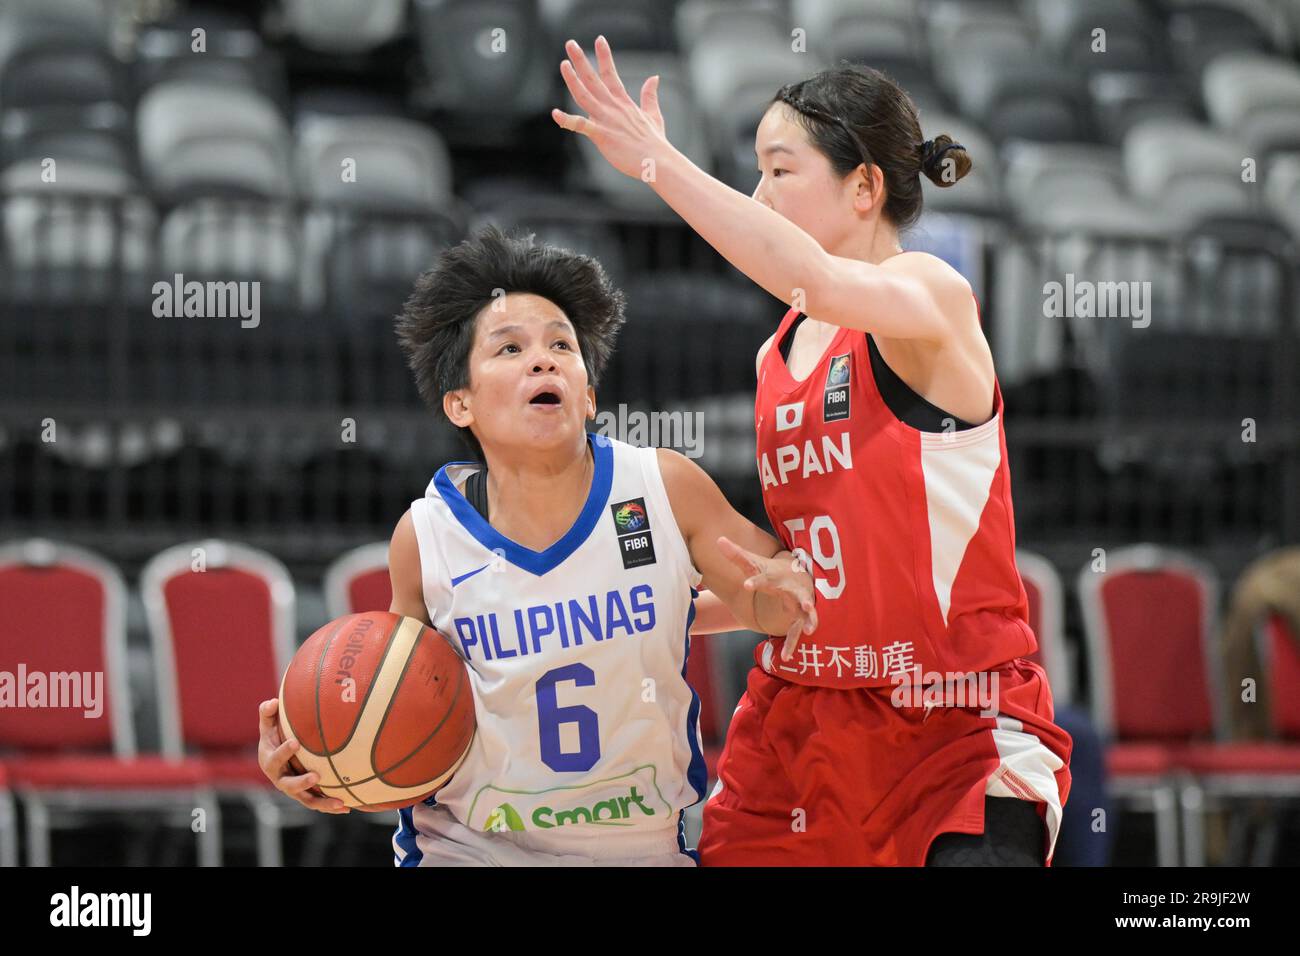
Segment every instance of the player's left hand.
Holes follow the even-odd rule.
[[[801,636],[813,633],[817,626],[814,580],[806,565],[789,552],[782,552],[771,557],[764,557],[739,546],[724,536],[718,539],[718,547],[726,557],[749,575],[743,584],[746,590],[769,594],[778,599],[784,612],[792,618],[782,649],[782,658],[790,661]]]
[[[663,156],[670,149],[657,96],[659,77],[654,75],[646,80],[640,92],[640,106],[631,99],[617,73],[609,44],[603,36],[596,39],[595,50],[599,70],[593,68],[579,44],[573,40],[567,41],[566,48],[569,58],[561,63],[561,74],[575,101],[588,115],[573,115],[554,108],[551,114],[558,126],[589,138],[608,162],[619,171],[633,178],[642,178],[646,162]]]

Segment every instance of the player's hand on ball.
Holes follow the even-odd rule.
[[[278,699],[273,698],[262,702],[259,706],[260,737],[258,751],[258,762],[262,770],[278,790],[310,809],[328,813],[347,813],[350,809],[339,799],[325,797],[312,788],[320,781],[316,773],[295,774],[289,760],[299,746],[296,740],[282,740],[277,718]]]
[[[783,660],[791,659],[801,636],[813,633],[817,626],[814,581],[806,559],[798,560],[789,552],[781,552],[771,557],[763,557],[739,546],[725,537],[719,537],[718,545],[723,554],[749,575],[743,584],[747,591],[767,593],[778,599],[783,611],[793,619],[787,631],[782,650]]]
[[[598,69],[592,66],[579,44],[570,39],[566,44],[567,59],[561,65],[561,74],[574,100],[588,115],[573,115],[554,108],[551,114],[556,123],[564,129],[586,136],[614,168],[633,178],[643,178],[646,161],[661,157],[670,147],[657,97],[659,81],[657,76],[647,79],[640,92],[640,105],[632,100],[618,75],[608,42],[600,36],[594,44]]]

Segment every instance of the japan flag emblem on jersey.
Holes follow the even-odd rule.
[[[802,423],[803,409],[804,402],[800,402],[784,405],[778,405],[776,409],[776,431],[783,431],[798,427]]]

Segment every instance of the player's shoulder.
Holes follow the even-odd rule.
[[[923,284],[942,315],[956,328],[968,323],[978,326],[978,312],[972,288],[965,276],[943,259],[926,252],[907,251],[883,261],[881,267],[896,273],[908,276]]]
[[[681,517],[683,511],[691,508],[703,498],[702,494],[712,482],[702,468],[689,458],[678,451],[668,448],[656,448],[654,450],[664,488],[675,513]]]
[[[889,258],[880,263],[881,268],[894,272],[911,276],[924,282],[937,295],[958,295],[969,298],[973,293],[969,281],[956,269],[943,259],[930,253],[919,251],[906,251]]]
[[[408,561],[413,557],[418,567],[419,558],[418,543],[415,529],[413,509],[409,507],[397,521],[389,543],[390,563],[395,559],[402,561]]]

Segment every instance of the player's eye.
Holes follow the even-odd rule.
[[[518,346],[513,343],[508,343],[502,347],[497,354],[501,354],[511,349],[515,350],[516,352],[519,351]]]
[[[562,346],[567,350],[571,350],[572,348],[570,344],[566,340],[560,339],[562,340],[557,340],[555,344]]]
[[[788,172],[782,168],[773,168],[773,178],[779,178],[781,173]]]

